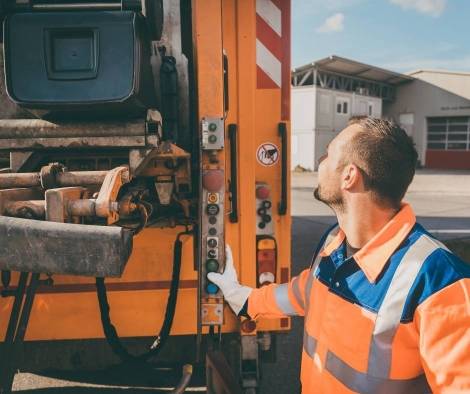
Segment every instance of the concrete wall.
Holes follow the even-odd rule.
[[[314,158],[315,164],[314,169],[317,169],[317,163],[319,158],[325,153],[328,143],[342,130],[346,127],[351,116],[360,115],[368,115],[370,104],[372,116],[381,117],[382,113],[382,100],[379,98],[347,92],[329,89],[317,88],[315,137],[314,150]],[[337,113],[337,104],[342,105],[347,102],[347,109],[346,113]]]
[[[424,81],[467,99],[470,99],[470,73],[463,73],[447,71],[421,70],[408,74],[416,78]]]
[[[298,165],[310,170],[314,170],[314,137],[316,98],[316,87],[312,86],[306,87],[293,87],[291,95],[291,116],[292,140],[291,149],[292,153],[291,158],[291,169],[293,169]]]
[[[420,80],[416,80],[397,87],[396,100],[392,103],[384,103],[383,115],[400,123],[400,114],[409,114],[401,118],[413,118],[413,124],[406,125],[407,130],[415,142],[421,164],[424,165],[427,140],[427,117],[448,116],[470,116],[470,101],[464,98],[425,81]]]

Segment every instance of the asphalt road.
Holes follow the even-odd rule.
[[[442,239],[461,237],[470,237],[470,172],[443,172],[419,171],[405,199],[414,207],[420,222]],[[331,210],[313,199],[313,189],[316,184],[316,174],[306,173],[293,175],[292,204],[293,223],[292,232],[292,272],[295,276],[308,266],[315,247],[323,233],[335,220]],[[292,329],[289,333],[278,335],[276,345],[276,363],[263,363],[262,368],[261,394],[294,394],[300,392],[299,376],[303,321],[300,317],[292,320]],[[83,385],[72,382],[53,380],[23,373],[17,374],[13,390],[30,394],[51,394],[62,393],[71,394],[94,393],[123,393],[165,392],[166,391],[151,390],[147,387],[125,386],[116,387]],[[191,390],[205,391],[203,388]]]

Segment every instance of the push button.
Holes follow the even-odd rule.
[[[211,294],[216,294],[218,291],[218,286],[212,283],[209,283],[206,287],[206,293]]]
[[[212,215],[214,216],[218,214],[220,209],[218,205],[216,204],[208,204],[206,208],[206,211],[208,215]]]
[[[206,270],[209,272],[217,272],[219,268],[219,264],[217,260],[213,259],[208,259],[206,262]]]

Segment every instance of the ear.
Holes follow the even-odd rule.
[[[342,174],[341,187],[345,190],[350,190],[357,187],[361,180],[361,174],[358,168],[355,164],[349,164],[344,167]]]

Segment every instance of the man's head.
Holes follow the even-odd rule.
[[[331,141],[324,156],[319,159],[318,180],[318,186],[314,196],[336,210],[343,211],[347,208],[347,196],[353,193],[360,193],[371,198],[373,202],[385,208],[399,209],[402,199],[414,175],[417,159],[417,153],[411,140],[403,129],[394,123],[386,120],[368,117],[359,117],[350,121],[347,127]]]

